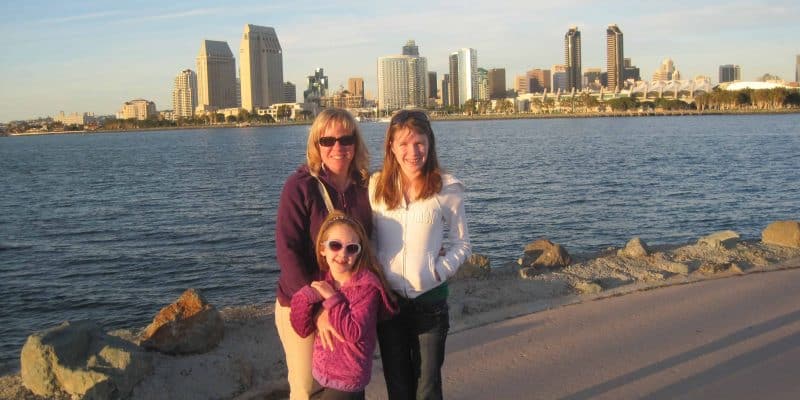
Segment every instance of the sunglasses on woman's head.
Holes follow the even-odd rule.
[[[418,120],[422,122],[429,122],[427,114],[421,111],[413,110],[402,110],[395,113],[391,118],[390,125],[401,124],[405,122],[410,119],[414,119]]]
[[[324,136],[319,138],[318,142],[320,146],[325,147],[330,147],[334,146],[337,141],[343,146],[350,146],[356,143],[356,135],[348,135],[346,136],[342,136],[337,138],[330,136]]]
[[[326,248],[334,252],[338,252],[344,249],[347,255],[352,256],[359,254],[361,250],[361,245],[358,243],[352,243],[344,244],[337,240],[329,240],[322,243],[326,246]]]

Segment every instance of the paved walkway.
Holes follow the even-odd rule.
[[[725,278],[641,292],[559,308],[456,333],[449,337],[444,373],[445,397],[451,399],[800,399],[800,269]],[[371,399],[386,398],[383,377],[377,368],[366,394]]]

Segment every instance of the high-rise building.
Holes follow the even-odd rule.
[[[545,89],[550,90],[551,88],[551,81],[550,70],[546,69],[533,69],[526,72],[526,74],[529,80],[530,92],[533,93],[542,93]]]
[[[442,107],[448,107],[450,104],[450,100],[449,91],[451,86],[450,81],[450,74],[444,74],[441,83],[441,92],[439,97],[441,100]]]
[[[458,52],[450,54],[448,61],[449,71],[449,77],[448,104],[456,107],[460,105],[459,98],[459,83],[458,56]]]
[[[352,77],[348,79],[348,91],[351,95],[358,96],[364,96],[364,82],[363,78],[357,77]]]
[[[652,81],[666,81],[676,79],[674,76],[677,71],[675,67],[674,62],[669,58],[667,58],[662,61],[662,63],[653,75]]]
[[[524,75],[516,75],[514,79],[514,83],[513,87],[517,94],[520,95],[530,93],[530,77],[526,74]]]
[[[426,107],[428,103],[428,81],[427,58],[416,55],[381,56],[378,60],[378,109],[387,112],[409,106],[414,107]],[[404,53],[407,47],[412,46],[418,50],[413,41],[409,41],[403,49]]]
[[[623,75],[624,80],[632,79],[634,81],[641,81],[640,69],[637,67],[632,65],[631,58],[624,58],[624,77]]]
[[[551,68],[551,79],[552,77],[551,87],[553,92],[563,92],[568,90],[568,79],[567,72],[568,68],[564,65],[553,65]]]
[[[451,104],[463,105],[468,99],[478,99],[477,50],[470,48],[462,48],[451,54],[450,61],[451,85],[457,86],[457,90],[454,90],[453,98],[454,102]],[[455,79],[454,76],[454,65],[455,67]]]
[[[601,68],[588,67],[584,69],[582,84],[584,88],[589,88],[594,90],[598,89],[601,84],[601,78],[602,72]],[[609,81],[608,87],[611,88],[611,84]]]
[[[437,73],[434,71],[428,71],[428,99],[436,99],[439,97],[438,92],[438,84]]]
[[[143,99],[136,99],[124,103],[121,109],[117,114],[118,119],[130,119],[145,120],[157,116],[156,107],[154,102]]]
[[[296,103],[296,85],[288,81],[283,83],[283,98],[285,103]]]
[[[320,99],[327,95],[328,83],[328,78],[324,73],[324,68],[316,68],[313,75],[307,77],[307,88],[303,94],[305,103],[313,103],[320,104]]]
[[[719,65],[719,83],[737,81],[741,80],[741,68],[739,65],[728,64],[724,65]]]
[[[419,49],[414,40],[408,40],[406,44],[406,45],[403,46],[402,51],[402,55],[415,56],[419,56]]]
[[[581,88],[582,75],[581,56],[581,37],[580,32],[576,26],[574,26],[569,29],[564,38],[564,46],[565,62],[567,77],[567,85],[566,90],[580,90]]]
[[[284,83],[283,74],[282,50],[274,28],[269,27],[245,24],[240,46],[241,107],[251,111],[258,108],[266,108],[273,104],[283,102],[283,87]]]
[[[478,94],[476,99],[481,100],[488,100],[489,98],[488,70],[481,68],[477,68],[478,86]]]
[[[489,99],[501,99],[506,97],[506,85],[505,68],[493,68],[488,70]]]
[[[624,66],[623,43],[623,34],[616,24],[612,24],[607,27],[607,45],[606,49],[607,63],[607,69],[608,82],[607,86],[610,91],[616,91],[621,90],[624,86]]]
[[[194,71],[187,69],[179,73],[174,80],[174,86],[172,95],[173,111],[174,118],[191,118],[194,114],[195,108],[198,104],[197,87],[197,77]]]
[[[222,41],[204,40],[201,44],[200,52],[196,60],[197,65],[198,107],[219,109],[237,107],[236,93],[236,77],[235,60],[227,42]]]
[[[795,82],[800,82],[800,55],[797,55],[796,58],[796,65],[795,78]]]

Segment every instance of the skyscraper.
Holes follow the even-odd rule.
[[[197,86],[197,77],[194,71],[187,69],[180,72],[175,78],[172,98],[173,102],[173,110],[175,118],[191,118],[194,114],[194,110],[198,103]]]
[[[304,92],[304,103],[315,103],[320,104],[320,98],[327,96],[328,82],[328,77],[324,73],[324,68],[317,68],[313,75],[307,77],[307,88]]]
[[[441,93],[440,97],[442,106],[446,108],[450,105],[450,99],[449,92],[451,87],[450,80],[450,74],[444,74],[441,83]]]
[[[434,71],[428,71],[428,99],[438,99],[438,84],[437,73]]]
[[[795,82],[800,82],[800,55],[797,55],[796,58],[796,67],[795,78]]]
[[[235,60],[227,42],[222,41],[204,40],[201,44],[201,48],[197,60],[198,107],[210,107],[219,109],[237,107],[236,93],[236,81]]]
[[[719,83],[737,81],[741,80],[741,68],[739,65],[728,64],[724,65],[719,65]]]
[[[288,103],[296,103],[296,85],[289,81],[283,83],[283,102]]]
[[[448,104],[456,107],[460,105],[459,100],[459,94],[458,57],[458,52],[450,54],[448,61],[449,71],[449,77]]]
[[[553,92],[565,92],[568,88],[568,79],[567,72],[568,68],[563,65],[553,65],[551,68],[551,87]]]
[[[489,99],[500,99],[506,97],[506,85],[505,68],[493,68],[488,70]]]
[[[488,70],[481,68],[477,68],[478,88],[477,95],[476,99],[481,100],[488,100],[490,97],[488,79]]]
[[[546,90],[551,90],[551,71],[547,69],[537,69],[528,70],[526,74],[529,79],[530,91],[533,93],[540,93]]]
[[[607,29],[607,46],[606,50],[607,54],[607,69],[608,82],[607,86],[610,91],[616,91],[621,90],[624,86],[624,66],[623,43],[623,34],[616,24],[610,24]]]
[[[241,107],[251,111],[257,108],[265,108],[273,104],[283,102],[283,73],[282,50],[274,28],[254,25],[246,23],[240,46]]]
[[[419,49],[414,40],[408,40],[406,44],[406,45],[403,46],[402,51],[402,55],[415,56],[419,56]]]
[[[470,48],[462,48],[450,55],[450,62],[451,84],[454,88],[452,96],[453,100],[453,105],[463,105],[468,99],[478,99],[477,50]]]
[[[567,85],[566,90],[580,90],[581,88],[582,75],[581,66],[581,37],[580,32],[576,26],[572,26],[565,35],[564,42],[565,62],[567,77]]]
[[[677,71],[675,67],[674,62],[669,58],[665,58],[659,68],[653,75],[652,81],[666,81],[675,79],[679,79],[674,76]]]
[[[416,55],[381,56],[378,60],[378,104],[379,110],[386,112],[409,106],[416,107],[426,107],[428,96],[428,82],[427,59]],[[412,40],[403,49],[411,45],[416,48]]]

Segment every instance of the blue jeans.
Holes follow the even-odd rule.
[[[432,304],[399,298],[399,312],[394,318],[378,323],[378,338],[389,400],[434,400],[443,398],[442,389],[441,368],[444,362],[446,337],[449,329],[449,308],[445,299]]]

